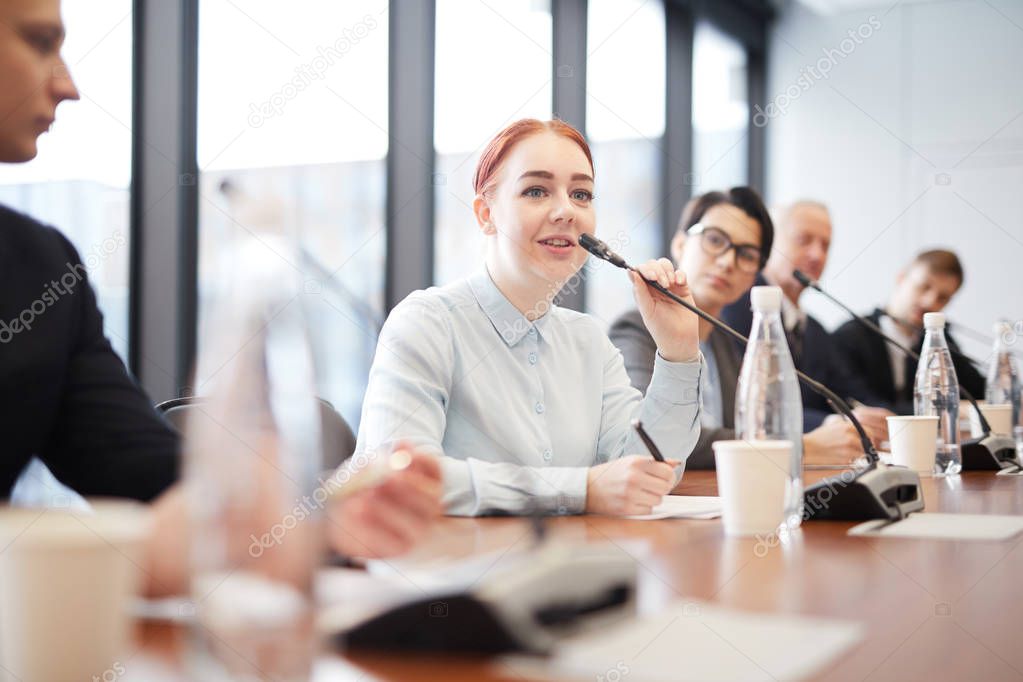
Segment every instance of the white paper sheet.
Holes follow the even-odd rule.
[[[980,540],[995,541],[1009,539],[1023,531],[1023,516],[987,515],[932,513],[915,513],[901,521],[886,525],[884,520],[873,520],[858,525],[848,530],[848,535],[855,536],[916,538],[958,540]]]
[[[1001,476],[1023,476],[1023,469],[1019,469],[1005,468],[1007,469],[1002,469],[997,472],[996,475]]]
[[[569,639],[548,659],[513,657],[502,659],[503,665],[524,676],[568,676],[573,679],[640,680],[652,682],[782,680],[802,679],[820,670],[862,639],[864,627],[854,622],[769,614],[757,614],[721,609],[696,602],[677,605],[659,616],[626,622]]]
[[[722,507],[720,497],[706,496],[696,496],[666,495],[658,506],[654,507],[651,514],[627,516],[623,518],[635,520],[655,520],[672,518],[711,519],[720,517]]]

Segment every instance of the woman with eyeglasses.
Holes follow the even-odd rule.
[[[770,251],[774,235],[771,217],[758,194],[748,187],[735,187],[725,192],[713,191],[694,198],[686,205],[670,250],[678,268],[686,273],[696,305],[711,315],[719,318],[723,308],[733,303],[751,288]],[[741,359],[740,351],[731,338],[705,321],[699,320],[700,347],[708,369],[701,376],[702,409],[700,437],[693,453],[687,461],[687,468],[714,468],[713,441],[734,438],[734,400]],[[656,348],[640,314],[635,310],[623,314],[612,326],[609,337],[621,351],[632,385],[645,392],[650,381]]]
[[[770,253],[774,239],[774,227],[769,213],[758,194],[748,187],[736,187],[724,192],[713,191],[694,198],[684,209],[678,230],[671,244],[671,252],[680,270],[686,272],[695,303],[711,315],[719,318],[724,308],[734,303],[753,286]],[[687,461],[687,469],[714,469],[713,441],[734,439],[734,409],[735,391],[742,360],[741,349],[724,333],[700,319],[699,326],[700,347],[708,369],[701,375],[701,433],[695,449]],[[622,352],[631,383],[644,392],[650,380],[655,347],[640,315],[634,310],[621,316],[612,326],[608,336]],[[824,424],[804,434],[804,460],[813,463],[833,463],[837,430],[846,426],[844,422]]]
[[[698,348],[696,316],[657,293],[631,274],[640,317],[651,333],[650,380],[645,397],[631,386],[621,356],[596,320],[555,304],[556,295],[582,268],[588,255],[579,245],[580,234],[595,232],[594,170],[589,147],[579,132],[564,122],[526,119],[511,124],[493,138],[482,153],[474,178],[474,217],[486,243],[485,256],[472,276],[447,286],[414,292],[392,311],[381,333],[364,402],[357,451],[374,453],[398,437],[441,455],[447,513],[458,515],[544,513],[646,514],[677,484],[675,468],[691,453],[699,432],[699,380],[703,366]],[[640,265],[640,272],[683,297],[691,296],[684,274],[665,258]],[[670,462],[654,461],[629,423],[638,416]]]

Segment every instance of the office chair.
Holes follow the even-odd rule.
[[[332,471],[353,454],[356,446],[356,437],[347,422],[336,410],[330,402],[321,398],[317,400],[320,406],[323,449],[323,466],[325,470]],[[200,406],[207,400],[200,397],[184,397],[167,400],[155,405],[157,409],[179,433],[183,433],[188,413]]]

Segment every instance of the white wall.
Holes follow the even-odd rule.
[[[836,234],[823,281],[832,293],[863,311],[885,301],[896,271],[919,250],[939,246],[955,249],[964,263],[967,282],[947,311],[951,319],[988,335],[996,317],[1023,320],[1023,3],[1019,0],[904,2],[861,3],[865,8],[822,16],[795,2],[785,3],[771,32],[768,102],[790,89],[795,98],[767,122],[767,200],[775,203],[803,197],[820,199],[831,206]],[[843,50],[842,40],[863,27],[860,45],[846,40],[847,57],[832,52],[835,63],[826,79],[800,74],[805,67],[815,65],[827,49]],[[829,328],[843,321],[845,315],[811,292],[802,301]],[[986,357],[990,348],[959,333],[958,338],[975,357]]]

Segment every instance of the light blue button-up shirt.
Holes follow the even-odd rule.
[[[648,454],[629,423],[638,416],[666,457],[684,460],[691,453],[699,434],[699,391],[702,360],[675,364],[657,356],[652,379],[645,398],[629,382],[621,355],[593,317],[555,306],[532,323],[507,300],[484,269],[470,278],[444,287],[414,292],[392,311],[381,333],[363,407],[357,452],[373,455],[401,438],[441,455],[445,504],[449,514],[474,515],[492,512],[520,513],[534,511],[577,513],[585,510],[588,467],[628,454]]]

